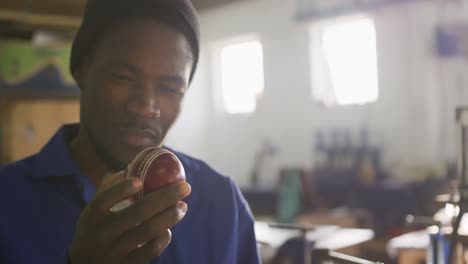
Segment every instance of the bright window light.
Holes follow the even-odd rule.
[[[263,54],[261,43],[258,41],[248,41],[224,46],[221,50],[221,82],[223,94],[223,100],[226,111],[231,114],[235,114],[250,113],[254,111],[256,107],[256,101],[258,94],[262,93],[264,87]]]
[[[327,105],[360,105],[377,101],[379,92],[378,87],[378,76],[377,59],[376,36],[375,26],[373,20],[369,18],[360,18],[354,20],[328,25],[323,28],[321,42],[321,47],[326,69],[325,72],[329,76],[326,82],[332,91],[325,91]]]

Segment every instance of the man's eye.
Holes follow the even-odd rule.
[[[115,79],[115,80],[124,81],[130,81],[132,80],[131,77],[124,75],[116,73],[111,73],[111,77]]]
[[[174,87],[169,86],[165,85],[161,85],[159,88],[160,91],[164,93],[168,93],[178,95],[183,96],[184,94],[185,89],[174,88]]]

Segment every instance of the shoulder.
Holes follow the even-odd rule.
[[[31,157],[18,161],[0,167],[0,181],[2,182],[2,186],[6,187],[10,184],[20,183],[20,182],[24,181],[32,175],[33,167],[35,156],[31,156]],[[8,187],[12,187],[11,185]]]
[[[183,153],[170,149],[181,161],[185,169],[190,181],[194,188],[198,189],[200,194],[206,198],[210,199],[214,202],[225,205],[229,204],[233,205],[235,210],[241,213],[245,213],[250,214],[250,210],[248,205],[239,188],[231,177],[222,174],[202,160],[195,158]]]
[[[213,185],[221,185],[227,187],[232,183],[231,178],[222,174],[209,165],[205,162],[199,159],[183,153],[178,151],[167,148],[171,151],[179,158],[183,165],[185,170],[189,177],[194,178],[191,180],[198,182],[204,182],[202,183],[208,182]]]
[[[9,202],[4,204],[3,211],[12,216],[14,212],[18,212],[16,207],[22,207],[26,204],[27,207],[30,203],[36,186],[32,176],[34,169],[32,165],[34,162],[34,156],[23,160],[17,161],[2,167],[0,167],[0,200]],[[3,218],[0,222],[0,224],[4,224],[9,219]]]
[[[219,198],[229,196],[234,199],[238,202],[244,202],[244,200],[237,185],[235,183],[232,178],[221,173],[205,162],[199,159],[195,158],[183,153],[170,149],[179,159],[180,159],[186,171],[187,176],[192,183],[197,185],[197,187],[206,191],[205,193],[215,195]]]

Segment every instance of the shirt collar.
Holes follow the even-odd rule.
[[[70,124],[62,126],[36,156],[32,177],[37,178],[60,177],[69,177],[73,176],[84,175],[75,162],[72,157],[68,144],[72,139],[78,135],[79,129],[79,123],[74,124]],[[187,169],[192,166],[179,153],[166,146],[162,147],[175,153],[179,158],[183,164],[186,172],[187,181],[191,182],[192,176]]]
[[[79,129],[79,124],[69,124],[61,127],[56,133],[35,157],[32,173],[33,178],[44,179],[52,177],[66,177],[74,179],[81,194],[83,200],[86,204],[91,200],[96,190],[89,177],[86,176],[79,168],[72,157],[68,144],[72,139],[78,135]],[[179,153],[175,152],[179,157],[185,168],[186,176],[187,181],[192,185],[192,176],[189,169],[191,164]],[[172,150],[164,146],[168,150],[172,151]]]
[[[35,178],[62,177],[73,176],[82,173],[73,159],[69,148],[68,147],[68,142],[78,135],[79,124],[63,125],[36,156],[34,167],[31,175]]]

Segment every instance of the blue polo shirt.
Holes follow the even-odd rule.
[[[1,205],[0,228],[0,263],[46,263],[67,264],[67,250],[72,240],[76,224],[80,213],[96,192],[96,188],[85,174],[77,167],[70,154],[67,143],[78,134],[79,125],[67,125],[60,129],[39,153],[28,158],[0,168],[0,201]],[[185,168],[187,180],[192,185],[192,194],[185,200],[188,205],[187,216],[172,229],[173,237],[170,244],[159,258],[154,260],[153,264],[205,263],[222,264],[238,263],[246,264],[259,262],[254,231],[254,222],[247,204],[236,186],[230,178],[221,175],[201,161],[175,151]]]

